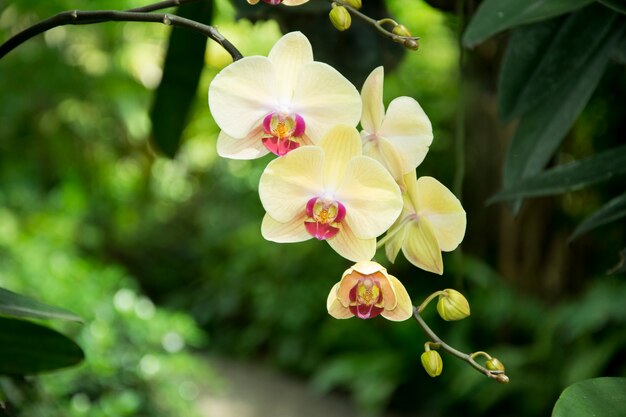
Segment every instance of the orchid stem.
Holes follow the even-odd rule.
[[[502,383],[508,382],[508,377],[506,376],[504,371],[490,370],[476,362],[474,358],[475,356],[486,355],[486,353],[481,351],[471,354],[467,354],[456,349],[447,344],[437,336],[437,335],[426,323],[420,315],[420,311],[418,307],[413,306],[413,316],[418,323],[434,344],[456,357],[470,364],[475,369],[490,378]]]
[[[191,29],[204,35],[216,42],[230,54],[234,61],[242,58],[243,56],[232,43],[219,33],[215,27],[204,24],[172,14],[152,13],[149,12],[198,0],[167,0],[150,5],[124,11],[106,10],[82,11],[78,10],[66,11],[39,22],[18,33],[0,45],[0,60],[8,53],[26,41],[53,28],[66,25],[90,24],[114,21],[137,22],[151,22]]]

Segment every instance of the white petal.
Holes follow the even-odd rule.
[[[391,102],[389,106],[380,130],[380,135],[386,138],[402,158],[403,164],[403,174],[415,169],[424,159],[432,142],[433,138],[432,126],[430,121],[417,101],[409,97],[398,97]]]
[[[297,216],[292,220],[286,223],[281,223],[275,220],[270,215],[266,214],[263,219],[261,228],[262,236],[267,240],[280,243],[290,243],[306,241],[312,238],[312,237],[307,231],[304,225],[305,216],[303,211],[302,216]]]
[[[275,96],[275,68],[267,57],[253,56],[244,58],[229,65],[216,75],[209,87],[209,105],[211,113],[217,124],[225,133],[234,138],[244,138],[255,128],[261,124],[263,118],[277,107]]]
[[[363,108],[361,120],[361,124],[364,130],[369,134],[374,134],[378,132],[382,124],[385,113],[383,97],[384,68],[381,66],[374,69],[367,78],[364,83],[361,91],[361,95],[363,103]]]
[[[385,232],[395,221],[401,212],[403,204],[399,187],[391,176],[380,163],[368,157],[360,156],[354,158],[349,162],[345,178],[336,193],[337,200],[344,204],[346,211],[346,218],[350,223],[356,236],[363,239],[374,238]]]
[[[270,162],[261,176],[259,186],[259,195],[263,206],[268,214],[277,221],[285,223],[290,221],[302,212],[309,199],[323,194],[323,175],[322,170],[324,158],[324,153],[322,149],[316,146],[304,146],[290,152],[286,155]]]
[[[427,220],[423,220],[410,222],[407,226],[407,230],[403,247],[402,248],[403,253],[407,260],[419,268],[441,275],[443,272],[443,265],[441,253],[437,240],[431,227]]]
[[[343,180],[349,163],[353,157],[361,155],[362,151],[360,137],[356,129],[346,125],[337,125],[328,131],[319,143],[319,146],[325,151],[324,172],[324,179],[325,189],[330,192],[334,192]]]
[[[220,132],[217,142],[217,153],[222,157],[234,159],[245,160],[257,159],[265,155],[269,152],[262,143],[262,139],[265,135],[262,127],[260,126],[252,131],[249,135],[241,139],[236,139],[228,135],[224,131]]]
[[[304,118],[306,125],[306,132],[314,143],[317,143],[328,129],[337,124],[344,124],[355,127],[361,116],[361,98],[355,87],[334,68],[326,64],[318,62],[313,62],[303,66],[300,71],[291,106],[291,110],[299,114]]]
[[[420,177],[417,182],[418,215],[427,218],[439,243],[441,250],[446,251],[452,251],[458,246],[464,237],[466,226],[466,214],[460,202],[453,193],[437,180],[431,177]]]
[[[285,106],[291,101],[299,72],[303,65],[313,62],[313,54],[311,45],[307,38],[300,32],[291,32],[280,38],[272,48],[268,56],[269,60],[274,64],[276,71],[276,90],[279,102]]]
[[[341,256],[347,259],[355,262],[371,260],[375,254],[376,250],[376,239],[360,239],[355,236],[347,222],[343,221],[341,225],[341,230],[332,238],[327,240],[330,246]]]

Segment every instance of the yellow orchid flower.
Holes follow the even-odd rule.
[[[389,320],[396,321],[403,321],[412,316],[413,308],[410,298],[405,288],[397,278],[388,274],[385,268],[375,262],[369,261],[360,261],[345,271],[340,281],[332,287],[327,300],[327,309],[330,315],[338,319],[350,318],[355,316],[362,319],[372,318],[380,315]]]
[[[292,151],[288,154],[269,163],[261,177],[259,187],[260,199],[267,213],[263,219],[262,234],[266,240],[284,243],[305,241],[313,237],[326,241],[340,255],[352,261],[371,259],[376,252],[376,237],[385,232],[401,213],[402,203],[400,189],[391,176],[380,163],[363,155],[359,135],[355,127],[340,125],[332,128],[321,140],[318,146],[305,146]]]
[[[381,162],[391,173],[397,181],[401,180],[402,175],[414,170],[424,159],[433,140],[432,125],[421,107],[415,99],[403,96],[394,99],[389,105],[386,114],[383,102],[383,90],[384,70],[382,66],[373,70],[366,80],[362,88],[363,112],[361,120],[364,154]]]
[[[466,214],[460,202],[451,191],[434,178],[425,176],[418,179],[414,171],[403,177],[405,187],[403,212],[384,238],[386,255],[390,262],[394,262],[401,248],[406,259],[419,268],[442,275],[443,271],[443,265],[441,251],[452,251],[458,246],[464,237],[466,226]]]
[[[303,144],[316,144],[328,129],[335,124],[357,125],[361,112],[361,99],[355,87],[335,69],[326,64],[314,61],[311,45],[306,37],[300,32],[292,32],[283,36],[273,47],[267,57],[259,56],[246,57],[227,66],[215,76],[209,87],[208,100],[212,115],[222,131],[218,136],[217,151],[220,156],[236,159],[256,159],[270,152],[281,156]]]

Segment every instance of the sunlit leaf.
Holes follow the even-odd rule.
[[[575,383],[564,390],[556,403],[552,413],[552,417],[586,417],[591,416],[614,417],[619,417],[623,416],[626,409],[626,378],[610,377],[596,378],[590,379]]]
[[[505,189],[518,187],[518,182],[524,178],[533,176],[541,171],[550,159],[584,108],[595,89],[605,70],[613,47],[620,35],[619,30],[610,32],[588,61],[586,66],[574,77],[567,77],[571,81],[567,84],[562,84],[561,89],[536,106],[521,118],[516,131],[509,145],[503,171],[503,184]]]
[[[152,124],[152,138],[157,148],[168,156],[173,157],[179,148],[182,134],[189,116],[190,110],[195,98],[201,73],[204,63],[207,37],[192,31],[183,29],[174,29],[171,34],[163,71],[162,80],[156,92],[155,99],[150,115]],[[207,0],[199,2],[181,5],[178,10],[178,16],[189,18],[199,22],[209,24],[212,18],[213,1]]]
[[[472,47],[499,32],[520,25],[543,20],[575,10],[593,2],[593,0],[535,0],[531,1],[525,0],[485,0],[481,4],[469,24],[463,36],[463,44],[468,47]]]
[[[555,94],[561,94],[571,88],[588,66],[590,60],[615,27],[613,23],[617,18],[617,14],[602,6],[595,6],[578,11],[564,20],[556,19],[520,28],[513,32],[506,51],[499,77],[498,94],[500,115],[505,121],[524,114]]]
[[[623,1],[625,0],[596,0],[600,3],[612,9],[621,13],[626,14],[626,2]]]
[[[626,175],[626,145],[599,153],[587,158],[559,166],[529,177],[524,178],[492,197],[490,201],[510,200],[520,198],[559,194],[580,189],[590,185],[605,181],[620,175]]]
[[[575,240],[581,235],[595,228],[622,218],[626,216],[626,192],[608,202],[581,223],[575,230],[569,239],[570,242]]]
[[[81,348],[73,341],[67,337],[51,329],[31,322],[8,318],[0,318],[0,375],[29,375],[75,365],[85,358]]]
[[[61,308],[47,305],[31,298],[0,288],[0,316],[18,317],[27,318],[54,319],[60,319],[79,322],[83,322],[81,318],[73,313]]]

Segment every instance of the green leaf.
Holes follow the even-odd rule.
[[[617,220],[626,217],[626,193],[614,198],[604,205],[581,223],[575,230],[569,239],[570,243],[583,234],[595,228]]]
[[[611,179],[617,176],[626,174],[626,144],[594,155],[584,159],[555,167],[532,176],[524,178],[511,186],[498,193],[490,199],[491,202],[521,198],[559,194],[580,189],[590,185]]]
[[[518,186],[518,182],[527,177],[531,177],[540,172],[550,159],[589,100],[605,70],[613,47],[620,35],[621,30],[613,30],[605,37],[599,47],[589,59],[586,66],[573,77],[567,76],[569,83],[561,85],[561,89],[536,106],[521,118],[514,135],[509,145],[503,171],[503,184],[506,189]]]
[[[578,9],[593,2],[593,0],[509,0],[486,0],[481,3],[463,35],[463,44],[467,47],[472,47],[497,33],[510,28],[524,24],[540,21]]]
[[[552,417],[587,417],[591,416],[614,417],[622,417],[626,408],[626,378],[610,377],[602,377],[580,381],[566,388],[562,393],[556,403],[552,413]]]
[[[75,365],[84,359],[83,351],[76,343],[67,337],[51,329],[31,322],[8,318],[0,318],[0,375],[29,375]]]
[[[531,110],[554,94],[562,93],[571,87],[588,65],[589,60],[606,40],[614,26],[617,15],[605,7],[595,6],[576,12],[563,21],[558,19],[520,28],[513,32],[506,51],[499,77],[498,93],[500,116],[507,121]]]
[[[624,31],[620,39],[616,44],[613,50],[612,57],[615,60],[619,63],[626,65],[626,31]]]
[[[81,318],[73,313],[61,308],[47,305],[31,298],[0,288],[0,316],[47,319],[61,319],[71,321],[82,322]]]
[[[623,1],[625,0],[596,0],[600,3],[612,9],[621,13],[626,14],[626,2]]]
[[[183,29],[174,28],[171,34],[163,70],[162,80],[156,92],[155,100],[150,114],[152,125],[152,136],[154,143],[158,149],[170,157],[174,157],[180,145],[181,137],[197,92],[199,80],[204,64],[207,37],[197,33]],[[181,5],[178,10],[178,16],[189,18],[202,23],[209,24],[212,18],[213,4],[211,0]]]

